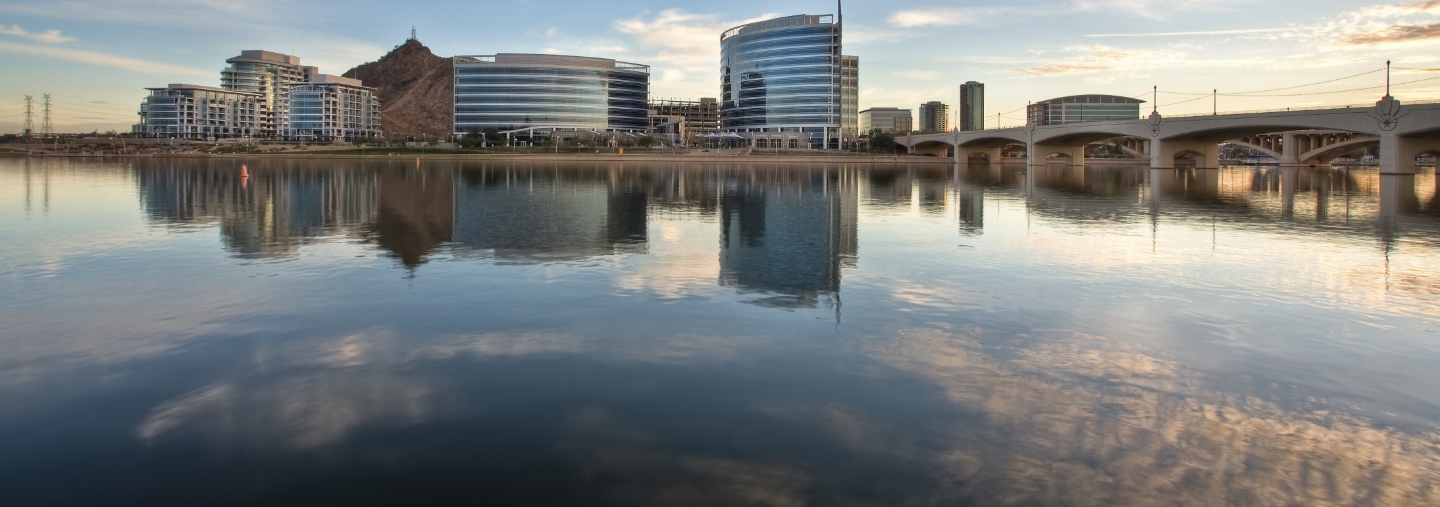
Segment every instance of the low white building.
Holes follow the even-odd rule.
[[[139,113],[140,121],[132,127],[132,132],[142,137],[168,137],[180,139],[234,138],[259,136],[264,128],[265,108],[263,94],[232,91],[221,88],[184,84],[171,84],[163,88],[147,88],[151,93],[141,104]]]
[[[307,82],[290,84],[288,96],[288,120],[281,134],[283,138],[290,140],[317,141],[351,140],[359,138],[373,138],[381,136],[380,113],[380,102],[373,88],[365,87],[360,80],[325,74],[313,74]]]

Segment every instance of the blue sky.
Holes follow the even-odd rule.
[[[52,94],[57,131],[128,130],[145,87],[177,82],[216,85],[224,60],[247,48],[296,53],[306,63],[333,74],[379,57],[405,39],[414,25],[421,39],[439,55],[544,52],[608,57],[652,65],[654,97],[698,98],[718,95],[718,34],[742,22],[800,13],[833,14],[836,4],[825,1],[633,2],[429,1],[183,0],[5,0],[0,6],[0,133],[20,130],[23,95]],[[1022,123],[1025,102],[1081,93],[1140,94],[1155,86],[1171,92],[1244,92],[1312,83],[1384,68],[1386,58],[1405,68],[1440,68],[1440,0],[1409,2],[1314,0],[1017,0],[1002,2],[916,0],[905,2],[849,2],[846,6],[846,53],[861,57],[861,107],[912,107],[932,99],[955,104],[960,83],[973,79],[987,84],[987,109],[993,126],[995,113],[1011,112],[1004,124]],[[1284,97],[1220,97],[1221,111],[1375,102],[1383,91],[1369,90]],[[1269,93],[1276,96],[1383,86],[1383,72],[1328,84]],[[1160,95],[1162,114],[1210,112],[1210,98],[1175,104],[1198,96]],[[1402,85],[1394,94],[1403,101],[1440,99],[1439,79]],[[1397,71],[1396,83],[1438,77],[1440,72]]]

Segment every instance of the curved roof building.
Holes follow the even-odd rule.
[[[572,56],[521,54],[499,54],[488,56],[458,56],[453,59],[455,82],[453,121],[455,134],[487,130],[510,131],[524,129],[545,133],[562,130],[606,132],[644,132],[648,127],[649,66],[606,59]]]
[[[809,139],[811,148],[838,149],[841,135],[841,25],[834,16],[797,15],[742,25],[721,34],[721,130],[750,137],[757,133],[802,133]]]

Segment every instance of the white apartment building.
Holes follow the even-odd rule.
[[[132,132],[143,137],[170,137],[180,139],[230,138],[259,136],[263,130],[266,110],[263,94],[240,92],[219,88],[185,84],[172,84],[163,88],[147,88],[151,94],[140,104],[140,122],[132,127]]]
[[[285,94],[288,101],[284,108],[287,112],[287,121],[280,135],[287,140],[318,141],[348,140],[360,138],[372,138],[381,136],[380,121],[380,103],[374,89],[364,86],[360,80],[325,74],[311,74],[306,82],[290,84]]]
[[[245,50],[238,56],[225,60],[229,66],[221,71],[221,87],[227,90],[261,94],[264,105],[261,136],[269,137],[278,136],[288,123],[288,102],[289,84],[309,82],[310,76],[318,74],[318,68],[302,66],[299,57],[261,50]]]

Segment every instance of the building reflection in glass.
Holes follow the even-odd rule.
[[[838,304],[842,268],[854,268],[858,244],[858,193],[853,170],[754,169],[741,171],[727,179],[720,201],[720,285],[768,295],[750,302],[757,305],[787,308],[811,308]]]

